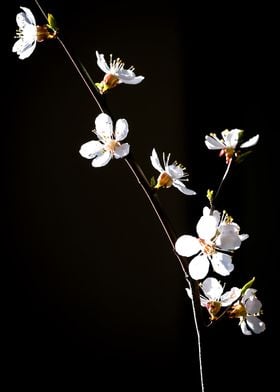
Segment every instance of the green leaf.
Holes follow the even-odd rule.
[[[150,180],[150,185],[153,189],[155,187],[156,183],[155,177],[153,176]]]
[[[207,194],[206,196],[210,203],[210,205],[212,205],[214,193],[214,191],[209,189],[207,190]]]
[[[55,31],[57,31],[58,30],[56,21],[53,15],[49,13],[48,14],[48,26]]]
[[[249,151],[245,152],[239,155],[238,156],[236,160],[236,161],[238,164],[243,162],[246,157],[250,154],[252,153],[252,151]]]
[[[255,277],[254,277],[244,285],[241,290],[241,295],[243,295],[245,293],[247,289],[251,287],[255,280]]]

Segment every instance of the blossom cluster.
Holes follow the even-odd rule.
[[[259,334],[265,330],[265,324],[259,317],[262,313],[262,304],[256,296],[257,290],[251,287],[254,279],[239,288],[233,287],[224,293],[225,285],[212,275],[226,277],[231,274],[235,267],[233,261],[234,254],[249,236],[240,232],[240,227],[226,211],[221,212],[215,209],[213,203],[213,191],[208,198],[211,205],[203,207],[201,218],[197,220],[196,231],[197,235],[184,234],[178,237],[173,245],[176,253],[186,259],[188,278],[199,283],[200,293],[200,301],[201,307],[207,310],[211,323],[224,316],[230,319],[238,319],[242,333],[246,335]],[[81,144],[79,152],[82,157],[91,160],[91,165],[95,168],[105,167],[111,160],[129,157],[131,148],[130,144],[124,141],[129,133],[129,124],[125,118],[118,119],[114,124],[112,118],[103,111],[95,117],[94,139]],[[35,18],[31,10],[25,7],[20,7],[22,11],[16,15],[16,22],[18,26],[17,39],[11,50],[22,60],[27,58],[34,52],[37,42],[57,38],[57,29],[55,21],[52,15],[48,15],[48,23],[40,26],[36,24]],[[170,162],[171,154],[162,153],[162,164],[155,147],[151,150],[150,161],[154,169],[159,173],[157,179],[150,183],[151,191],[156,192],[161,189],[175,188],[185,195],[190,196],[195,196],[196,192],[185,185],[189,176],[184,166],[176,161]],[[96,90],[101,96],[121,84],[136,85],[143,81],[145,77],[136,75],[134,67],[125,68],[125,64],[120,58],[114,59],[111,54],[109,64],[105,59],[105,55],[96,51],[97,65],[104,74],[102,81],[93,85]],[[259,134],[246,141],[242,141],[243,130],[235,129],[221,131],[221,139],[214,133],[206,135],[204,141],[207,148],[211,150],[218,150],[220,156],[225,156],[226,170],[226,175],[233,159],[239,159],[242,155],[241,150],[252,147],[259,141]],[[188,297],[192,298],[193,294],[191,290],[187,288]]]

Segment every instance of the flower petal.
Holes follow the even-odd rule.
[[[126,119],[118,119],[115,126],[115,140],[117,141],[121,141],[125,139],[129,131],[128,123]]]
[[[225,292],[221,297],[221,302],[223,307],[224,306],[225,307],[230,305],[234,302],[239,298],[241,294],[241,290],[239,288],[235,287],[234,287],[229,291]]]
[[[252,335],[252,333],[248,327],[245,320],[242,320],[240,323],[241,330],[243,334],[248,336],[251,335]]]
[[[257,135],[251,138],[247,141],[241,144],[240,147],[241,148],[247,148],[253,146],[257,143],[259,139],[259,135]]]
[[[96,157],[96,155],[99,155],[100,151],[102,151],[104,147],[103,144],[98,141],[92,140],[82,145],[79,151],[80,155],[85,158],[88,159],[92,159]]]
[[[207,135],[205,137],[205,143],[208,149],[213,150],[225,149],[225,145],[215,137]]]
[[[262,305],[261,301],[259,301],[255,295],[251,295],[245,302],[245,306],[247,313],[253,315],[251,314],[256,314],[260,312],[262,307]]]
[[[138,84],[143,81],[144,77],[142,76],[136,76],[134,72],[132,70],[126,69],[122,69],[117,71],[117,76],[119,77],[120,81],[126,84],[131,84],[133,85]]]
[[[173,179],[173,186],[183,193],[183,194],[188,195],[196,195],[196,192],[186,187],[182,182],[177,179]]]
[[[196,227],[196,230],[198,234],[199,238],[206,240],[210,240],[215,236],[217,229],[217,222],[216,218],[212,215],[208,215],[210,216],[202,216],[199,220]]]
[[[107,63],[105,59],[103,54],[99,54],[98,50],[97,52],[96,50],[97,64],[101,70],[105,73],[109,73],[110,72],[110,68]]]
[[[211,263],[213,268],[215,272],[223,276],[227,276],[233,271],[234,267],[232,263],[232,257],[229,255],[221,252],[217,252],[212,256],[211,261]]]
[[[113,132],[113,123],[111,117],[105,113],[101,113],[96,117],[95,122],[95,132],[98,137],[101,141],[107,141],[107,140],[112,138]]]
[[[192,259],[189,265],[189,273],[192,278],[196,280],[199,280],[204,278],[207,274],[209,270],[209,261],[206,255],[202,254],[199,255]]]
[[[29,24],[36,25],[36,21],[34,16],[30,9],[26,7],[20,7],[24,12],[23,14],[22,12],[17,15],[17,18],[19,15],[23,16],[24,20],[28,22]],[[21,26],[19,24],[18,25],[21,29]],[[17,21],[18,23],[18,20]]]
[[[112,158],[112,153],[109,151],[103,151],[93,159],[92,164],[93,167],[102,167],[109,163],[109,162]]]
[[[223,291],[223,288],[219,281],[215,278],[211,277],[207,277],[203,282],[201,286],[201,288],[206,296],[207,296],[209,300],[213,300],[215,301],[219,300]]]
[[[266,328],[266,327],[265,323],[258,318],[259,317],[253,316],[247,316],[246,321],[249,328],[256,334],[262,333]]]
[[[130,145],[127,143],[125,143],[115,148],[114,155],[115,158],[117,159],[122,158],[128,155],[130,150]]]
[[[234,148],[236,147],[239,139],[240,133],[242,133],[242,130],[238,129],[233,129],[229,131],[227,130],[226,130],[222,132],[222,135],[224,139],[224,141],[227,147]]]
[[[153,148],[152,153],[152,155],[150,157],[151,162],[154,168],[161,173],[161,172],[165,171],[164,170],[160,163],[157,152],[156,152],[155,148]]]
[[[178,254],[182,256],[189,257],[194,255],[200,251],[201,247],[199,242],[197,238],[189,235],[181,235],[177,240],[175,244],[175,249]]]

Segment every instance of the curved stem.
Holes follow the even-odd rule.
[[[69,51],[61,39],[57,36],[56,35],[56,39],[60,44],[67,55],[69,59],[81,78],[87,89],[97,105],[101,112],[105,112],[104,111],[99,101],[92,90],[89,84],[80,70],[77,64],[71,55]],[[44,17],[47,21],[48,23],[48,18],[46,14],[40,4],[39,4],[38,0],[34,0]]]
[[[203,325],[200,322],[201,312],[198,282],[189,277],[185,264],[189,262],[187,258],[180,256],[175,250],[175,244],[177,237],[171,225],[167,216],[161,206],[155,192],[153,190],[139,165],[135,161],[130,153],[124,160],[135,177],[150,203],[161,225],[168,240],[184,274],[185,279],[187,282],[191,291],[191,297],[192,309],[197,339],[199,366],[200,376],[201,392],[205,392],[203,371],[202,354],[201,338],[199,325]],[[65,52],[87,88],[101,112],[105,112],[104,111],[97,97],[96,97],[87,81],[62,40],[58,36],[56,38]],[[48,22],[48,17],[37,0],[35,2]],[[224,174],[223,181],[227,173]],[[219,191],[221,184],[218,190]]]
[[[167,217],[149,183],[138,164],[133,160],[131,154],[124,159],[129,168],[132,172],[144,192],[150,203],[164,231],[184,274],[184,276],[188,284],[192,294],[190,295],[193,315],[197,339],[199,365],[201,392],[205,392],[204,383],[203,365],[202,356],[202,350],[201,337],[199,325],[202,325],[201,320],[199,288],[198,282],[190,278],[187,272],[184,261],[186,258],[181,257],[175,250],[175,243],[177,238],[173,229]]]
[[[211,203],[211,212],[213,212],[214,208],[213,202],[218,196],[220,192],[222,186],[229,172],[232,162],[233,159],[231,157],[229,161],[227,164],[227,166],[224,174],[221,180],[217,190]]]

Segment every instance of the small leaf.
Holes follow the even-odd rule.
[[[212,204],[213,199],[214,191],[209,189],[207,190],[207,194],[206,196],[210,203],[211,206]]]
[[[150,180],[150,185],[153,189],[155,187],[156,183],[155,177],[153,176]]]
[[[247,156],[253,152],[251,151],[247,151],[243,153],[238,155],[236,159],[236,163],[242,163]]]
[[[246,291],[247,289],[251,287],[255,280],[255,277],[254,277],[242,287],[241,291],[241,295],[243,295]]]
[[[57,31],[58,30],[56,21],[53,15],[49,13],[48,14],[48,26],[55,31]]]

